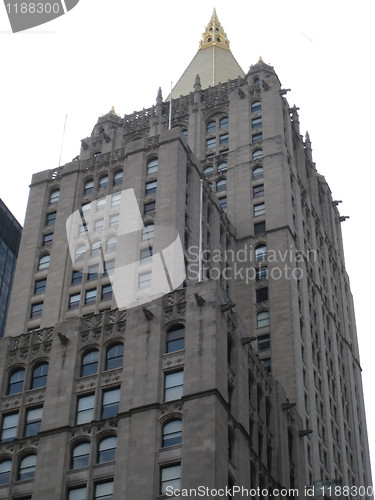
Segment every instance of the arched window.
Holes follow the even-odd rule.
[[[107,252],[113,252],[116,250],[117,244],[117,238],[116,236],[112,236],[107,240],[106,247]]]
[[[85,441],[78,444],[72,449],[71,460],[71,468],[74,469],[88,467],[89,463],[90,449],[90,443]]]
[[[147,164],[147,174],[153,174],[157,172],[158,170],[158,159],[156,158],[149,160]]]
[[[101,176],[99,180],[99,189],[107,189],[108,185],[108,174]]]
[[[270,322],[270,318],[269,313],[268,311],[262,311],[258,313],[257,314],[257,328],[261,328],[264,327],[269,326]]]
[[[256,262],[265,260],[267,255],[267,246],[264,244],[259,244],[255,249],[255,260],[258,261]]]
[[[220,129],[227,129],[228,127],[228,116],[224,116],[226,117],[222,117],[219,122]]]
[[[183,324],[174,325],[167,329],[166,336],[166,353],[174,352],[180,350],[184,349],[184,340],[185,328]]]
[[[39,260],[38,266],[38,270],[48,269],[49,268],[50,260],[50,255],[49,254],[42,256]]]
[[[4,485],[9,483],[11,474],[12,462],[9,458],[0,462],[0,485]]]
[[[263,150],[261,149],[257,149],[252,153],[252,157],[253,161],[257,161],[263,158]]]
[[[19,465],[18,476],[18,480],[23,480],[35,478],[34,477],[36,465],[36,455],[34,454],[29,454],[31,455],[24,456],[21,460]]]
[[[98,366],[98,364],[99,353],[98,349],[92,349],[84,354],[82,357],[80,376],[83,377],[98,373],[97,372]]]
[[[7,395],[18,394],[16,393],[21,393],[23,389],[24,378],[25,374],[25,370],[22,368],[13,371],[10,376],[8,384]]]
[[[113,186],[121,186],[123,181],[123,170],[120,170],[116,172],[113,178]]]
[[[47,362],[43,362],[35,366],[32,373],[31,385],[31,389],[41,388],[46,386],[47,377],[48,373],[48,366],[49,366]]]
[[[94,180],[91,179],[91,180],[86,181],[84,185],[83,195],[86,196],[90,195],[93,191],[94,185]]]
[[[97,463],[103,463],[115,460],[117,443],[117,436],[108,436],[104,438],[99,442],[98,450]]]
[[[227,183],[226,179],[220,179],[216,184],[216,192],[218,192],[225,191],[227,188]]]
[[[257,180],[263,178],[263,167],[256,167],[252,172],[252,178],[253,180]]]
[[[182,130],[182,134],[185,140],[187,141],[188,139],[188,128],[187,130],[186,128]]]
[[[142,234],[142,241],[152,239],[154,236],[154,225],[153,223],[149,223],[151,224],[147,224],[143,229]]]
[[[218,172],[223,172],[227,170],[227,163],[225,162],[220,163],[217,167],[217,172],[220,173]]]
[[[121,368],[123,363],[123,350],[124,348],[123,343],[117,343],[110,346],[107,351],[106,360],[106,370],[110,370],[118,368]]]
[[[83,260],[85,255],[86,250],[86,246],[84,245],[80,245],[76,248],[75,253],[75,262],[80,261],[78,260]]]
[[[216,130],[216,121],[211,121],[207,123],[206,128],[206,132],[209,133],[214,133]]]
[[[258,76],[255,76],[253,81],[254,85],[258,85],[260,82],[260,80]]]
[[[181,444],[182,438],[182,423],[181,419],[174,419],[170,420],[163,425],[162,434],[162,447],[167,447]]]
[[[95,256],[99,255],[102,247],[101,241],[97,241],[92,244],[90,254],[91,256]]]
[[[207,167],[203,170],[203,173],[206,178],[207,177],[212,175],[214,170],[212,165],[211,165]]]
[[[60,189],[54,189],[50,194],[49,203],[52,204],[57,203],[59,200],[60,193]]]
[[[261,111],[261,102],[259,101],[254,101],[251,105],[251,112],[257,112]]]

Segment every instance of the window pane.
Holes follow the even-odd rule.
[[[254,151],[252,157],[253,160],[256,161],[254,160],[259,160],[263,158],[263,151],[261,149],[257,149],[259,150]]]
[[[106,370],[110,370],[123,367],[122,366],[123,360],[123,354],[124,346],[121,342],[110,347],[107,352],[106,366]]]
[[[4,442],[12,440],[16,437],[17,431],[19,412],[3,416],[2,431],[1,438],[2,442]]]
[[[209,166],[204,169],[203,173],[205,177],[209,176],[213,174],[213,166]]]
[[[80,298],[80,293],[72,295],[69,298],[69,309],[79,308]]]
[[[144,228],[142,232],[142,240],[148,240],[153,238],[154,236],[154,224],[147,224]]]
[[[261,197],[264,195],[264,186],[262,183],[261,185],[253,187],[253,196],[254,198]]]
[[[220,136],[219,139],[220,144],[227,144],[229,141],[229,134],[224,134]]]
[[[153,159],[149,161],[147,165],[147,174],[151,174],[157,172],[158,170],[158,159]]]
[[[33,370],[31,389],[34,389],[47,386],[46,385],[47,378],[48,372],[48,363],[43,363],[39,365]]]
[[[214,133],[216,130],[216,121],[211,121],[207,123],[206,129],[207,133]]]
[[[1,462],[0,463],[0,485],[8,484],[10,482],[10,478],[12,465],[12,461],[10,460],[5,460]]]
[[[227,129],[228,127],[228,117],[223,117],[222,119],[221,117],[219,124],[220,122],[220,128],[223,129]]]
[[[145,194],[148,195],[156,193],[157,187],[157,181],[154,181],[146,183],[146,190]]]
[[[255,255],[256,261],[261,261],[265,259],[267,255],[267,249],[266,245],[259,245],[255,250]]]
[[[119,388],[107,391],[104,391],[103,395],[102,418],[108,418],[112,417],[117,416],[119,410],[120,390]]]
[[[99,187],[102,189],[106,189],[108,185],[108,175],[103,175],[105,176],[100,177],[99,182]]]
[[[112,298],[112,286],[110,285],[106,285],[102,286],[101,296],[101,300],[108,300]],[[108,274],[110,274],[108,269],[108,265],[107,264],[106,270]],[[114,270],[114,267],[113,268]]]
[[[261,103],[260,101],[256,101],[251,104],[251,111],[253,112],[257,112],[261,110]]]
[[[46,286],[47,279],[45,277],[44,279],[35,281],[34,290],[34,294],[39,294],[44,293]]]
[[[142,249],[140,253],[140,260],[142,264],[148,263],[152,261],[153,250],[152,247],[148,247],[143,249]]]
[[[265,205],[266,204],[262,203],[253,206],[253,213],[254,217],[255,217],[266,214],[265,213]]]
[[[41,303],[35,303],[31,305],[31,311],[30,318],[36,318],[42,316],[43,308],[43,302],[39,302]]]
[[[36,455],[32,454],[34,455],[29,455],[25,457],[21,460],[20,465],[18,479],[20,480],[31,479],[34,477],[36,464]]]
[[[176,351],[184,349],[184,337],[185,329],[183,325],[176,325],[168,330],[166,336],[166,351],[167,353]]]
[[[218,192],[225,191],[227,188],[227,181],[225,179],[221,179],[223,180],[218,181],[216,185],[216,191]]]
[[[95,489],[95,500],[112,500],[113,496],[113,481],[108,481],[108,482],[96,484]]]
[[[117,439],[115,436],[111,436],[102,440],[99,445],[98,458],[98,463],[102,463],[111,461],[115,460],[116,453]]]
[[[92,375],[97,373],[99,351],[97,350],[91,350],[84,355],[82,359],[81,372],[81,377]]]
[[[269,316],[269,312],[267,311],[263,311],[257,314],[257,328],[263,328],[261,327],[269,326],[270,322]]]
[[[155,202],[151,202],[144,205],[144,214],[146,215],[155,211]]]
[[[213,138],[207,139],[206,142],[206,146],[207,150],[209,148],[215,148],[216,146],[216,139],[214,136]]]
[[[80,488],[76,488],[69,490],[69,493],[68,500],[86,500],[86,487],[78,487]]]
[[[50,195],[49,204],[56,203],[59,201],[60,192],[61,191],[57,189],[57,190],[52,191]]]
[[[123,178],[123,172],[122,170],[115,173],[113,180],[113,186],[120,186],[122,184]]]
[[[76,419],[76,423],[79,424],[90,422],[93,418],[94,399],[95,397],[93,394],[88,396],[83,396],[78,398],[77,413]]]
[[[87,290],[85,293],[85,304],[87,304],[94,303],[96,300],[96,289],[91,289],[93,290]]]
[[[35,435],[39,433],[41,425],[42,413],[43,410],[42,407],[37,407],[39,408],[34,408],[27,411],[25,431],[24,434],[26,437]]]
[[[21,369],[14,371],[11,375],[9,379],[8,389],[7,393],[8,395],[20,393],[22,392],[24,379],[25,371],[24,369]]]
[[[256,133],[258,134],[253,134],[252,137],[252,141],[254,142],[261,141],[262,139],[262,133]]]
[[[252,128],[258,128],[262,126],[262,119],[263,118],[260,117],[252,119]]]
[[[169,373],[165,375],[165,386],[164,399],[166,402],[181,398],[183,393],[183,370],[180,371]]]
[[[257,235],[262,234],[264,233],[266,229],[266,225],[265,222],[262,222],[254,224],[254,234]]]
[[[50,212],[52,213],[48,213],[46,217],[46,225],[48,226],[53,225],[55,224],[56,216],[56,212]]]
[[[253,180],[255,180],[263,178],[263,169],[262,167],[258,167],[254,169],[253,172],[252,176]]]
[[[38,269],[40,270],[44,269],[48,269],[49,267],[50,259],[50,255],[46,255],[42,257],[41,257],[39,261]]]
[[[107,252],[113,252],[116,250],[117,242],[117,237],[115,236],[111,236],[107,241],[106,248]]]
[[[161,468],[161,494],[165,494],[167,491],[167,487],[169,487],[168,490],[172,488],[173,489],[180,489],[180,485],[181,467],[179,463],[178,465],[174,465]]]
[[[94,185],[94,181],[92,180],[88,180],[84,185],[84,195],[88,195],[92,193]]]
[[[121,193],[117,193],[113,195],[112,196],[111,201],[111,205],[114,206],[116,206],[120,204],[121,200]]]
[[[163,427],[163,439],[162,446],[165,447],[181,444],[182,436],[182,422],[179,418],[166,423]]]
[[[73,469],[77,468],[86,467],[89,465],[90,445],[90,443],[86,442],[82,443],[81,443],[74,447],[72,454],[72,461],[71,468]]]
[[[87,278],[87,280],[93,280],[98,278],[99,272],[99,266],[100,265],[96,264],[88,267]]]
[[[143,273],[138,276],[138,286],[139,288],[143,288],[150,287],[151,285],[151,272],[146,272],[148,273]]]
[[[51,247],[52,246],[53,238],[53,233],[50,233],[43,235],[43,245],[47,247]]]

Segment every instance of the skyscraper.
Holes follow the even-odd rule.
[[[20,239],[22,229],[20,225],[0,198],[0,337],[4,336],[7,315],[14,274],[18,253]]]
[[[61,168],[33,175],[7,330],[1,351],[2,403],[0,463],[0,498],[76,499],[167,497],[173,488],[229,488],[228,498],[242,498],[236,488],[298,488],[302,497],[305,485],[371,486],[371,474],[353,305],[344,264],[340,225],[344,220],[324,178],[316,171],[309,136],[300,135],[298,109],[290,106],[274,69],[260,59],[245,73],[232,55],[227,37],[214,11],[194,58],[165,102],[159,89],[155,106],[120,118],[113,109],[98,120],[90,137],[83,139],[79,157]],[[181,260],[186,270],[186,278],[174,283]],[[54,482],[44,481],[53,472]]]

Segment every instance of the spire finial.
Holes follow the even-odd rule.
[[[259,56],[258,62],[259,64],[264,63],[264,62],[261,56]]]
[[[112,106],[110,111],[109,114],[117,115],[117,112],[116,114],[114,106]]]
[[[218,18],[215,7],[210,20],[207,26],[205,31],[202,36],[202,40],[200,42],[200,50],[213,46],[217,46],[225,49],[230,51],[229,45],[229,41],[225,32]]]

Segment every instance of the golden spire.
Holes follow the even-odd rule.
[[[117,114],[117,112],[116,114],[115,109],[113,105],[109,113],[110,114],[118,115]]]
[[[215,7],[210,21],[206,28],[205,32],[202,36],[202,40],[200,41],[200,45],[199,50],[204,49],[209,47],[216,46],[223,48],[230,51],[229,45],[229,41],[226,34],[223,29],[220,23],[216,13]]]

